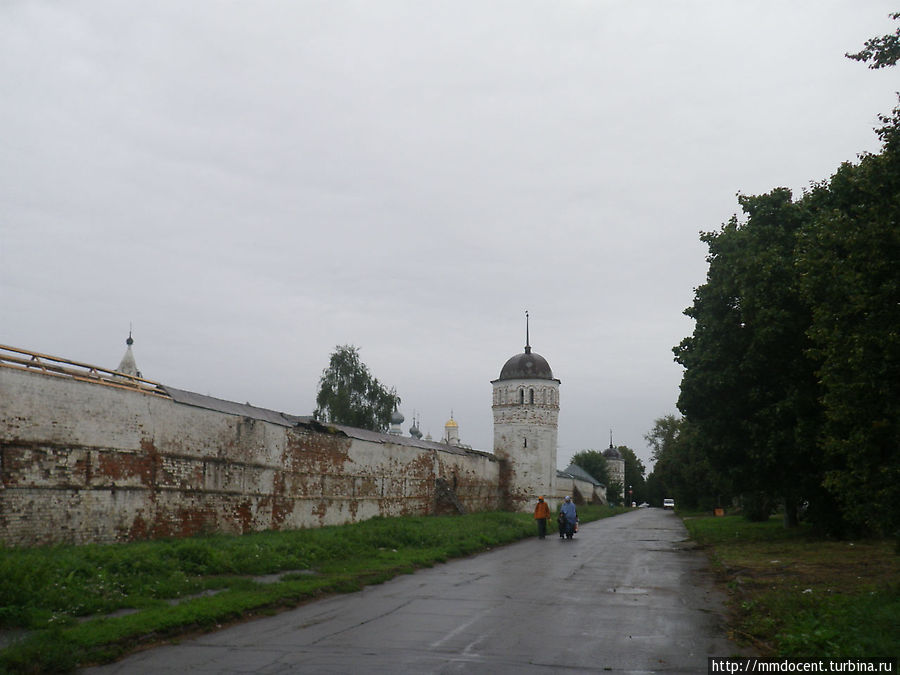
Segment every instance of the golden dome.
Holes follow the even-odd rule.
[[[458,428],[458,425],[452,417],[450,417],[452,418],[445,423],[445,428]]]

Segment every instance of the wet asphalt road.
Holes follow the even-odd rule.
[[[721,594],[714,590],[704,555],[685,544],[686,530],[678,517],[660,509],[643,509],[582,526],[574,541],[560,540],[555,534],[542,541],[536,538],[401,577],[356,593],[329,598],[271,617],[259,619],[180,643],[138,653],[115,664],[83,671],[91,674],[192,673],[654,673],[706,673],[708,656],[729,656],[739,652],[725,637]]]

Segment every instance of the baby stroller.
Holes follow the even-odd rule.
[[[557,519],[560,538],[572,539],[577,529],[577,523],[570,523],[564,514],[560,513]]]

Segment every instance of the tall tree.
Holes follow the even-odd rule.
[[[613,483],[609,474],[607,460],[602,451],[584,450],[575,454],[572,459],[572,463],[583,469],[607,487],[607,493],[613,502],[617,502],[624,488],[627,500],[629,485],[633,490],[632,498],[638,501],[645,500],[645,481],[644,474],[646,470],[642,462],[631,449],[626,446],[618,446],[617,448],[625,463],[625,479],[624,484],[617,482]]]
[[[864,155],[857,165],[844,164],[827,183],[817,186],[806,199],[815,217],[802,238],[798,264],[803,280],[802,289],[814,309],[809,333],[813,352],[819,363],[817,374],[822,384],[825,421],[820,440],[825,451],[826,485],[837,499],[852,534],[863,531],[900,536],[900,338],[900,138],[900,111],[895,110],[892,118],[883,118],[884,125],[878,132],[885,146],[879,155]]]
[[[799,277],[793,260],[798,233],[807,216],[802,206],[793,202],[790,190],[779,188],[766,195],[738,197],[747,219],[740,224],[735,217],[718,232],[701,235],[710,248],[707,282],[696,290],[694,305],[684,312],[695,320],[695,332],[675,349],[676,360],[685,367],[678,406],[702,437],[712,467],[729,476],[742,492],[776,494],[784,500],[786,525],[796,524],[796,507],[821,485],[821,466],[815,443],[820,411],[813,362],[808,359],[810,312],[798,291]]]
[[[724,506],[731,500],[731,489],[721,472],[713,471],[707,456],[710,452],[702,446],[702,439],[685,419],[669,415],[656,420],[653,429],[644,436],[652,448],[653,470],[647,479],[648,502],[660,507],[663,498],[672,497],[682,506],[709,510],[715,507]]]
[[[595,450],[581,450],[572,457],[571,463],[577,465],[601,483],[609,487],[610,480],[605,457],[602,452]]]
[[[651,459],[656,462],[663,458],[664,454],[672,450],[679,436],[682,424],[682,420],[674,415],[670,414],[660,418],[656,419],[653,427],[644,437],[651,448]]]
[[[625,462],[625,481],[626,501],[630,500],[640,503],[646,499],[646,481],[644,476],[646,469],[633,450],[626,446],[618,446],[617,449]]]
[[[388,389],[379,382],[360,359],[358,347],[350,345],[337,346],[331,356],[329,366],[323,370],[316,399],[317,406],[314,415],[317,420],[383,432],[388,429],[392,414],[401,401],[393,388]]]
[[[808,502],[810,515],[820,526],[857,535],[869,532],[900,535],[900,295],[900,110],[895,109],[878,133],[884,144],[880,155],[864,154],[857,166],[846,162],[829,181],[816,185],[795,203],[787,190],[777,189],[766,195],[739,198],[748,220],[743,225],[732,219],[720,232],[701,235],[710,247],[708,276],[686,313],[696,320],[694,334],[675,348],[676,360],[686,367],[678,403],[687,424],[675,446],[680,447],[687,428],[714,470],[729,477],[740,491],[783,494],[788,516],[799,499]],[[900,62],[900,28],[894,34],[868,40],[860,53],[846,55],[878,69]],[[678,469],[664,466],[666,479],[680,476]],[[658,487],[657,473],[668,451],[657,462],[652,483]]]
[[[572,455],[572,464],[579,466],[590,474],[604,485],[609,486],[609,471],[606,470],[606,457],[598,450],[582,450]]]

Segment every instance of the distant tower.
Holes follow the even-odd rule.
[[[402,435],[402,430],[401,425],[405,420],[404,416],[400,413],[399,409],[395,409],[391,417],[391,422],[388,434],[398,436]]]
[[[614,447],[612,439],[612,431],[610,431],[610,444],[608,449],[603,452],[604,457],[606,460],[609,478],[611,483],[618,483],[621,487],[621,494],[615,496],[622,500],[623,504],[625,499],[625,462],[620,452]],[[608,500],[610,495],[607,495]]]
[[[510,505],[514,510],[527,511],[531,509],[536,498],[542,495],[555,495],[560,379],[555,379],[547,360],[531,350],[529,333],[528,316],[526,311],[526,344],[524,353],[513,356],[504,364],[498,379],[492,381],[493,391],[494,455],[506,462],[504,481],[507,485]]]
[[[141,373],[137,368],[135,359],[133,354],[132,347],[134,342],[130,329],[129,335],[126,341],[127,349],[119,365],[116,370],[121,373],[137,377],[142,377]]]
[[[457,423],[453,418],[452,410],[450,418],[445,424],[445,432],[443,441],[451,445],[458,446],[459,444],[459,428]]]

